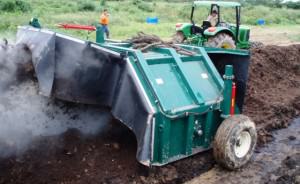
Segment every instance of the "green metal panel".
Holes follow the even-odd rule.
[[[154,78],[149,80],[153,80],[152,83],[154,89],[156,89],[157,95],[161,104],[162,104],[164,111],[170,111],[175,108],[178,107],[187,106],[192,103],[196,103],[193,99],[189,94],[184,84],[176,70],[177,70],[176,66],[172,63],[165,63],[167,64],[151,65],[150,64],[150,69],[153,74]],[[180,96],[180,98],[177,97]]]
[[[175,114],[183,109],[191,108],[196,105],[202,105],[208,102],[215,101],[220,97],[220,90],[218,86],[215,81],[216,80],[210,72],[206,67],[204,63],[204,57],[193,57],[195,58],[184,62],[181,57],[172,49],[161,49],[156,51],[164,52],[166,54],[163,55],[164,59],[158,60],[161,62],[157,62],[157,56],[156,59],[151,58],[151,54],[145,55],[145,60],[149,60],[153,62],[147,63],[149,65],[143,65],[143,70],[147,69],[150,75],[147,74],[153,88],[164,111],[167,111]],[[160,54],[157,52],[156,56]]]
[[[250,51],[249,50],[233,49],[226,49],[218,48],[206,47],[205,50],[207,53],[211,53],[226,54],[231,54],[244,56],[248,56],[250,53]]]
[[[198,92],[196,94],[199,99],[201,99],[201,103],[206,103],[215,100],[217,96],[218,98],[220,95],[219,90],[212,90],[212,88],[217,88],[217,86],[214,81],[213,77],[209,74],[209,72],[205,67],[205,66],[204,62],[185,62],[183,67],[189,72],[189,79],[193,79],[190,83],[194,86],[196,86],[192,89]]]
[[[104,34],[102,28],[102,26],[101,25],[97,25],[96,30],[96,42],[99,43],[104,43],[105,39],[104,38]]]
[[[126,52],[139,78],[152,104],[157,111],[154,115],[153,144],[152,156],[150,161],[152,165],[162,165],[188,156],[211,147],[211,144],[216,131],[222,120],[221,116],[223,108],[224,82],[208,56],[204,48],[184,45],[179,46],[197,53],[193,56],[186,56],[178,54],[174,49],[168,48],[157,48],[145,53],[121,45],[102,44],[102,46],[118,52]]]
[[[247,26],[240,26],[239,31],[239,41],[244,42],[248,42],[249,40],[250,28]]]
[[[239,29],[239,31],[237,47],[243,49],[248,49],[250,46],[249,40],[250,32],[250,28],[248,27],[249,26],[241,25]],[[236,32],[236,26],[232,24],[230,30],[231,28],[232,32]]]
[[[221,117],[220,116],[220,111],[211,111],[201,116],[198,116],[196,119],[194,131],[193,146],[195,148],[202,147],[206,149],[211,147],[211,144],[216,131],[219,125],[222,121]]]
[[[182,23],[182,26],[178,28],[176,28],[176,31],[180,31],[183,32],[184,36],[188,37],[191,36],[191,30],[192,24],[190,23]]]
[[[215,31],[211,32],[210,33],[209,29],[207,29],[204,31],[204,35],[207,36],[214,36],[219,33],[222,32],[227,31],[227,32],[232,34],[230,35],[234,35],[234,32],[231,30],[225,27],[215,27]]]
[[[200,150],[205,150],[210,148],[212,143],[213,138],[218,127],[222,121],[220,117],[220,111],[213,109],[202,114],[196,115],[190,115],[182,118],[170,119],[163,116],[159,114],[157,121],[155,135],[154,152],[154,156],[152,162],[153,165],[162,165],[196,153]]]
[[[171,136],[169,137],[170,141],[170,146],[171,144],[169,151],[169,157],[173,157],[178,155],[181,154],[185,154],[186,152],[186,145],[188,135],[188,131],[187,131],[189,123],[188,121],[189,117],[185,117],[185,118],[174,120],[173,120],[171,125],[170,128],[170,134]],[[191,150],[191,147],[190,148]]]
[[[182,56],[177,54],[174,49],[155,49],[151,52],[143,55],[148,65],[144,65],[152,75],[147,75],[156,94],[157,100],[162,109],[161,114],[156,116],[156,125],[153,164],[160,165],[185,157],[194,153],[194,149],[206,149],[210,147],[214,132],[218,126],[220,121],[215,121],[219,116],[218,110],[220,106],[216,105],[221,102],[222,95],[222,80],[216,70],[210,69],[213,65],[203,49],[197,49],[199,55],[191,57]],[[205,120],[203,123],[203,132],[206,132],[201,136],[202,142],[195,144],[196,136],[193,135],[196,131],[195,126],[196,119],[201,116],[205,116]],[[172,117],[167,115],[178,114],[181,112],[188,113],[184,116]]]
[[[224,100],[222,104],[222,116],[223,118],[227,118],[230,114],[231,99],[232,91],[232,81],[234,77],[233,74],[233,67],[230,65],[226,65],[224,77],[224,85],[225,85],[223,94],[224,98]]]

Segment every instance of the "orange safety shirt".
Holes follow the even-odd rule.
[[[100,20],[100,24],[104,25],[108,25],[109,21],[109,17],[103,13],[101,16]]]

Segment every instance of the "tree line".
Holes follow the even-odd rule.
[[[247,4],[254,5],[262,5],[271,7],[282,8],[287,7],[285,8],[300,9],[300,1],[296,2],[289,1],[285,2],[283,1],[285,0],[241,0],[240,2],[247,5]]]

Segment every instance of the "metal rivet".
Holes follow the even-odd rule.
[[[198,136],[202,136],[203,135],[203,131],[202,130],[198,130],[197,133]]]

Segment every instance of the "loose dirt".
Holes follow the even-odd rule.
[[[264,183],[296,181],[299,172],[294,168],[299,168],[299,154],[299,132],[295,134],[287,129],[281,134],[286,136],[282,139],[274,139],[271,130],[288,127],[292,119],[299,116],[300,106],[300,45],[293,45],[284,47],[272,46],[265,46],[252,50],[252,56],[247,96],[245,104],[245,114],[251,117],[257,124],[259,132],[259,141],[261,146],[257,148],[253,163],[248,164],[242,171],[230,172],[224,170],[216,165],[212,157],[211,151],[199,154],[163,167],[148,169],[140,165],[135,159],[136,149],[136,141],[134,135],[117,121],[113,120],[105,130],[99,135],[86,137],[74,128],[59,136],[50,136],[37,138],[28,151],[19,157],[13,156],[0,160],[0,184],[17,183],[23,184],[42,183],[75,184],[80,183],[182,183],[193,179],[199,184],[198,176],[209,176],[204,181],[208,183],[216,179],[216,175],[226,174],[231,176],[229,182],[241,177],[247,170],[257,170],[267,175],[256,177],[256,172],[244,174],[247,179],[248,183]],[[283,151],[285,143],[295,150],[285,157],[275,155]],[[275,151],[268,152],[268,144],[271,148],[273,144],[277,145]],[[273,176],[269,171],[264,173],[264,167],[272,167]],[[267,160],[261,159],[260,155],[270,155]],[[298,124],[293,130],[299,130]],[[281,141],[289,138],[288,142]],[[293,171],[291,175],[287,171]]]
[[[292,125],[286,129],[282,129],[278,130],[273,133],[274,137],[274,141],[256,150],[254,154],[252,162],[245,167],[237,171],[228,171],[216,165],[215,167],[190,181],[185,184],[199,184],[197,183],[216,184],[220,183],[227,184],[232,184],[230,183],[238,184],[243,183],[247,184],[254,183],[277,183],[292,184],[296,183],[298,175],[300,171],[300,140],[299,136],[300,132],[300,119],[294,121]],[[298,138],[294,137],[298,135]]]
[[[264,47],[252,50],[252,56],[249,72],[249,80],[245,104],[246,104],[244,113],[252,118],[257,124],[259,131],[259,143],[264,143],[271,139],[268,132],[273,129],[286,128],[289,124],[291,118],[299,116],[300,106],[300,45],[294,45],[290,46],[264,46]]]

